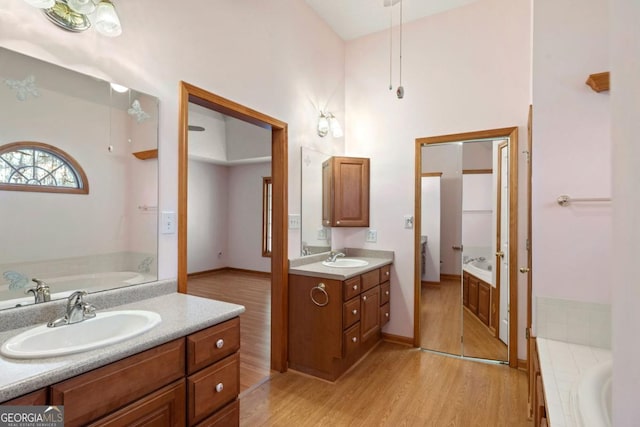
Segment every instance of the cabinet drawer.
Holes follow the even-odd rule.
[[[239,354],[236,353],[220,361],[215,364],[196,373],[187,378],[188,410],[188,421],[189,425],[193,425],[201,421],[226,404],[234,400],[239,393]]]
[[[8,401],[4,402],[0,405],[17,406],[46,405],[48,396],[47,389],[45,388],[20,396]]]
[[[361,284],[360,275],[349,279],[343,282],[343,301],[347,301],[360,293],[361,289]]]
[[[103,418],[96,422],[89,425],[90,427],[105,426],[113,427],[126,426],[185,426],[185,401],[186,391],[184,378],[172,384],[161,389]]]
[[[195,333],[187,337],[187,374],[191,374],[237,351],[240,346],[240,319],[236,318]]]
[[[383,283],[380,286],[381,291],[380,298],[380,305],[382,305],[388,303],[390,299],[390,282],[388,281]]]
[[[239,419],[240,415],[239,406],[239,400],[236,400],[229,404],[210,417],[200,423],[195,427],[235,427],[239,426]]]
[[[85,425],[150,393],[174,381],[184,377],[185,357],[185,340],[181,338],[73,378],[51,386],[51,405],[65,405],[65,426]]]
[[[379,279],[380,283],[391,280],[390,279],[390,265],[385,265],[379,269],[380,274],[380,278]]]
[[[372,288],[380,283],[380,271],[381,270],[377,269],[372,271],[365,273],[361,275],[362,283],[361,288],[362,286],[362,292]]]
[[[343,330],[360,320],[360,300],[356,297],[347,302],[343,304]]]
[[[360,341],[360,321],[345,331],[343,335],[343,357],[346,357],[352,353],[358,350]]]
[[[390,319],[390,305],[391,304],[387,303],[380,307],[380,325],[381,327],[385,325]]]

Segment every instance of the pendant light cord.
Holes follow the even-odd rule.
[[[402,32],[403,10],[403,0],[400,0],[400,29],[399,50],[399,85],[402,86]]]
[[[392,6],[389,6],[390,12],[390,25],[389,38],[390,42],[389,65],[389,90],[393,90],[392,81],[392,56],[393,40],[392,36],[393,18],[393,10]]]

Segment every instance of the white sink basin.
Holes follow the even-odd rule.
[[[369,263],[368,261],[359,259],[351,258],[339,258],[332,262],[328,261],[324,261],[321,263],[325,266],[330,267],[344,268],[363,267],[368,265]]]
[[[102,347],[128,339],[141,334],[153,328],[161,322],[160,314],[154,312],[141,310],[119,310],[121,311],[98,312],[95,317],[78,323],[50,328],[45,325],[35,327],[11,338],[4,343],[0,349],[0,353],[6,357],[24,359],[53,357],[86,351]]]

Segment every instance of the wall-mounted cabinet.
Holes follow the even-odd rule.
[[[369,158],[332,157],[323,163],[322,168],[323,195],[322,204],[323,217],[322,222],[325,227],[369,227]]]

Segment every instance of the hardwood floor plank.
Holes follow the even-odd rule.
[[[187,285],[187,293],[193,295],[244,305],[247,310],[240,317],[241,338],[240,359],[240,393],[263,381],[271,375],[270,364],[271,294],[271,285],[270,278],[261,275],[239,270],[219,270],[210,273],[189,277]]]

